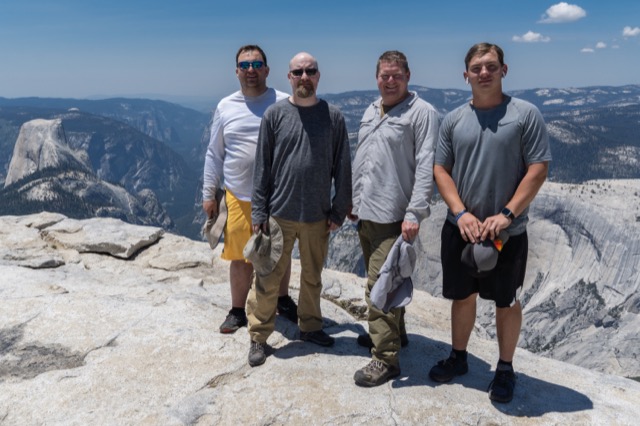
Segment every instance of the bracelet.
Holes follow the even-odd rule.
[[[465,214],[467,213],[466,209],[464,209],[458,213],[455,217],[455,222],[457,223],[460,218]]]

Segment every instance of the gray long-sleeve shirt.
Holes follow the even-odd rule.
[[[313,222],[329,218],[335,224],[342,224],[351,202],[351,164],[347,130],[344,119],[338,108],[322,100],[312,107],[298,107],[286,99],[276,103],[266,110],[261,124],[254,166],[254,185],[252,197],[252,220],[255,225],[265,223],[270,215],[297,222]],[[332,198],[332,181],[335,190]]]
[[[430,215],[429,203],[434,190],[433,167],[440,117],[434,107],[418,97],[417,93],[411,92],[410,96],[390,110],[387,114],[381,116],[380,99],[371,104],[365,112],[361,121],[353,167],[353,213],[361,219],[369,220],[379,223],[391,223],[404,220],[418,223]]]

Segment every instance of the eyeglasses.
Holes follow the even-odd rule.
[[[251,67],[255,70],[261,69],[264,65],[265,65],[263,61],[243,61],[238,63],[237,67],[243,70],[247,70]]]
[[[316,75],[318,71],[318,69],[314,68],[310,68],[306,69],[299,69],[291,70],[289,71],[292,76],[297,77],[297,78],[302,77],[302,75],[306,73],[307,76],[311,77]]]

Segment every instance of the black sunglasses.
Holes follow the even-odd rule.
[[[251,67],[256,70],[261,68],[265,65],[263,61],[243,61],[238,63],[238,68],[239,68],[243,70],[247,70]]]
[[[301,77],[305,72],[307,76],[312,77],[310,76],[315,76],[318,71],[318,69],[314,68],[310,68],[306,69],[300,69],[290,70],[290,72],[293,76],[297,77]]]

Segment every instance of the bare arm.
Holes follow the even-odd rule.
[[[530,164],[524,177],[516,189],[516,191],[511,199],[505,207],[509,208],[517,218],[533,200],[546,179],[548,172],[548,162]],[[488,238],[494,239],[499,232],[508,227],[512,221],[500,213],[485,219],[482,225],[482,233],[481,240]]]
[[[434,165],[434,177],[439,191],[447,205],[453,214],[457,214],[463,211],[465,207],[458,193],[456,185],[451,176],[451,171],[440,165]],[[457,222],[462,238],[466,241],[474,243],[479,242],[481,235],[481,222],[472,214],[468,212],[459,217]]]

